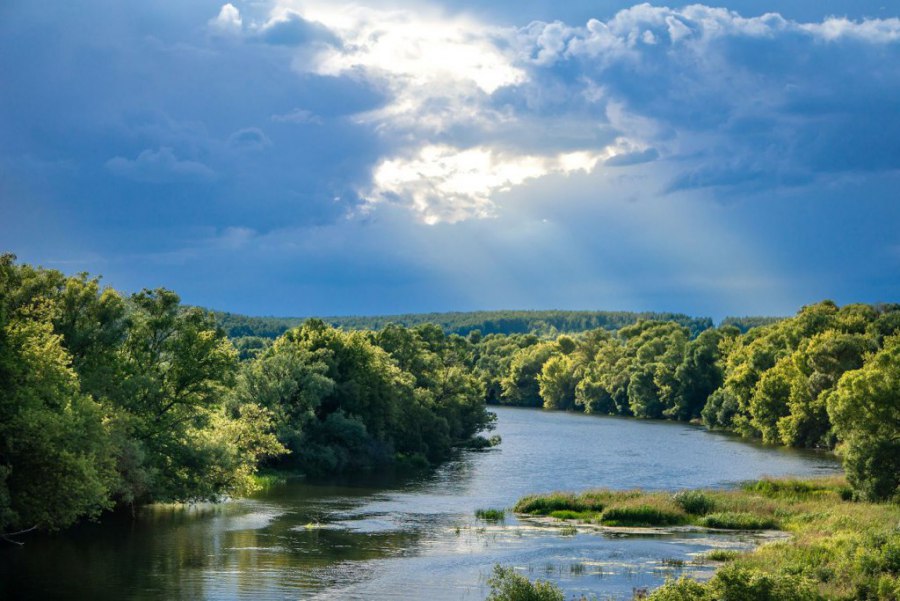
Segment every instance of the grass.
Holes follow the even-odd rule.
[[[762,545],[752,551],[712,550],[702,559],[723,563],[709,582],[699,583],[684,578],[670,582],[650,594],[650,601],[741,599],[764,599],[772,601],[799,601],[829,599],[899,601],[900,597],[900,504],[856,502],[843,478],[830,477],[810,480],[769,479],[746,483],[737,490],[687,491],[675,494],[634,491],[591,491],[581,494],[561,493],[527,497],[514,507],[517,512],[538,515],[570,511],[581,521],[589,514],[592,521],[606,525],[665,526],[678,524],[738,530],[780,529],[790,534],[791,538]]]
[[[475,509],[475,517],[483,521],[492,522],[499,522],[505,520],[506,511],[502,509]]]
[[[779,524],[775,519],[744,512],[722,512],[705,516],[699,523],[699,525],[711,528],[735,530],[756,530],[779,529]]]
[[[287,481],[288,475],[284,473],[269,471],[264,472],[259,472],[250,476],[252,489],[255,490],[266,490],[274,486],[283,484]]]
[[[733,561],[742,554],[739,551],[726,549],[715,549],[703,555],[703,559],[710,561],[723,562]]]
[[[603,512],[600,518],[602,524],[610,526],[633,527],[662,526],[681,525],[688,521],[687,515],[677,507],[667,507],[666,503],[651,497],[646,502],[636,503],[610,507]]]

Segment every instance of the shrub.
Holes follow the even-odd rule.
[[[653,592],[647,597],[648,601],[700,601],[709,598],[707,587],[693,580],[683,577],[677,580],[669,580],[661,587]]]
[[[750,569],[732,565],[721,568],[709,583],[710,598],[728,601],[815,601],[822,599],[806,582],[797,577],[779,574],[768,574],[755,569]]]
[[[673,499],[677,505],[681,507],[686,513],[693,515],[705,515],[711,512],[715,509],[715,501],[708,495],[700,491],[693,491],[689,490],[679,492],[674,495]]]
[[[547,581],[538,580],[531,582],[524,576],[518,573],[512,568],[506,568],[495,564],[492,577],[487,580],[492,590],[485,601],[564,601],[565,597],[563,592],[553,584]]]

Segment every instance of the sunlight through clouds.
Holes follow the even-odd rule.
[[[484,147],[462,149],[440,145],[423,146],[414,157],[389,159],[379,164],[374,171],[372,191],[367,195],[370,205],[388,200],[397,201],[408,206],[419,215],[424,223],[431,225],[441,222],[453,223],[472,218],[493,217],[495,208],[493,197],[496,193],[505,192],[528,181],[553,174],[590,173],[603,161],[632,152],[631,145],[624,139],[598,152],[584,151],[564,153],[553,156],[519,155]]]

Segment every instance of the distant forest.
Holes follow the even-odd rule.
[[[347,330],[380,330],[390,324],[412,327],[425,324],[436,324],[447,334],[466,336],[477,330],[483,335],[496,334],[535,334],[545,336],[582,332],[600,328],[612,331],[646,320],[674,322],[688,329],[692,337],[713,326],[713,320],[707,317],[693,317],[684,314],[661,312],[587,311],[544,310],[540,311],[488,311],[404,314],[380,316],[319,317],[322,321],[332,326]],[[280,317],[252,317],[234,313],[213,311],[217,321],[231,339],[249,336],[275,338],[304,322],[308,318]],[[735,326],[742,332],[778,321],[780,317],[726,317],[721,324]]]

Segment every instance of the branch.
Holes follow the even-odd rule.
[[[36,530],[38,525],[36,525],[29,528],[15,532],[9,533],[0,533],[0,539],[12,544],[20,546],[24,546],[24,542],[15,541],[11,537],[22,535]]]

